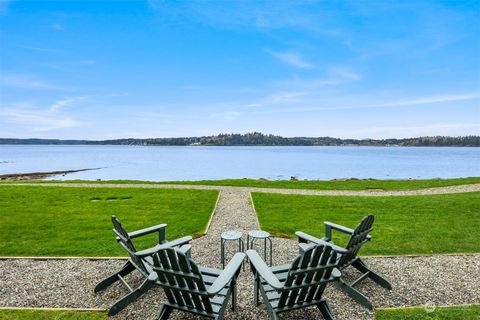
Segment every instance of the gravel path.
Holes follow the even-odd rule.
[[[6,259],[0,261],[0,307],[108,308],[125,290],[119,283],[96,295],[92,291],[97,282],[116,271],[125,262],[118,259],[106,260],[73,259],[69,260],[52,260]],[[442,305],[480,303],[480,254],[474,255],[448,255],[405,257],[366,257],[366,261],[373,269],[386,276],[393,283],[394,290],[388,291],[366,280],[357,287],[368,296],[377,307],[411,306],[419,306],[427,304]],[[220,235],[223,231],[234,229],[243,232],[245,242],[247,232],[258,228],[256,216],[250,201],[249,188],[216,187],[222,190],[208,234],[193,241],[192,258],[201,265],[220,268]],[[234,313],[227,312],[226,319],[268,319],[264,306],[255,307],[253,300],[253,278],[247,266],[240,276],[238,283],[238,310]],[[165,297],[161,289],[156,287],[116,316],[110,319],[153,319]],[[338,320],[374,319],[373,313],[360,306],[334,287],[330,286],[324,295],[330,300]],[[273,238],[274,264],[289,263],[298,253],[297,242],[289,239]],[[322,319],[316,308],[310,308],[284,314],[281,319]],[[175,311],[170,318],[175,319],[195,318]],[[228,243],[227,261],[233,254],[236,243]],[[304,190],[264,189],[268,191],[304,193]],[[440,189],[458,192],[467,192],[459,186]],[[134,274],[128,277],[134,283],[139,283],[141,279],[138,275]],[[356,275],[354,271],[348,270],[344,273],[347,278]],[[480,185],[469,185],[467,189],[471,191]],[[117,185],[123,187],[131,187],[131,185]],[[430,189],[422,189],[423,193]]]
[[[470,184],[444,187],[409,190],[395,190],[391,191],[377,190],[362,190],[358,191],[348,190],[316,190],[294,189],[283,189],[269,188],[247,187],[223,186],[195,185],[165,184],[113,184],[107,183],[103,184],[97,183],[9,183],[7,184],[0,184],[0,186],[31,186],[54,187],[76,187],[121,188],[153,188],[188,189],[214,190],[246,193],[251,192],[278,193],[283,194],[325,195],[348,196],[397,196],[420,195],[430,195],[450,193],[455,193],[476,192],[480,191],[480,184]]]

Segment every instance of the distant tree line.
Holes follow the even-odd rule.
[[[70,140],[48,139],[20,139],[0,138],[0,144],[55,145],[130,145],[153,146],[186,146],[190,145],[213,146],[445,146],[468,147],[480,147],[480,136],[465,136],[457,137],[441,136],[423,137],[400,139],[343,139],[328,137],[284,137],[268,134],[268,135],[257,132],[243,134],[221,134],[212,136],[194,137],[166,138],[157,138],[137,139],[131,138],[125,139],[103,140]]]

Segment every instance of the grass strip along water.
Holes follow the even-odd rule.
[[[104,180],[100,181],[94,180],[39,180],[17,181],[0,181],[0,183],[63,183],[89,183],[136,184],[172,184],[195,185],[226,186],[251,187],[268,188],[293,189],[322,190],[409,190],[463,185],[480,183],[480,177],[470,177],[468,178],[442,179],[412,180],[379,180],[371,179],[357,180],[353,179],[349,180],[276,180],[250,179],[235,179],[213,180],[187,181],[166,181],[158,182],[134,180]]]
[[[116,215],[122,222],[127,230],[132,231],[162,223],[168,223],[166,235],[168,240],[187,235],[200,235],[204,233],[217,199],[218,191],[206,190],[192,190],[116,188],[78,188],[15,186],[1,186],[0,191],[0,216],[2,220],[0,227],[0,256],[124,256],[124,252],[114,242],[114,235],[112,231],[111,215]],[[157,235],[153,234],[137,241],[139,249],[151,246],[155,241]]]
[[[252,197],[262,229],[270,232],[278,236],[294,237],[294,231],[302,231],[320,237],[324,237],[324,228],[323,221],[331,221],[352,228],[356,226],[365,215],[373,213],[376,219],[372,233],[374,244],[367,245],[362,248],[362,254],[373,255],[439,254],[448,253],[475,253],[480,252],[480,192],[419,196],[383,197],[348,196],[321,196],[291,195],[260,193],[252,193]],[[347,238],[335,233],[334,241],[344,245]]]

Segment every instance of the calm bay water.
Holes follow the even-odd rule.
[[[84,146],[0,145],[0,174],[13,173],[67,170],[100,167],[102,169],[54,177],[56,179],[128,179],[158,181],[245,178],[289,179],[293,175],[300,179],[367,178],[386,179],[433,178],[444,178],[480,176],[480,148],[414,147],[149,147],[127,146]]]

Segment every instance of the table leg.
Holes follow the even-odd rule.
[[[221,241],[221,262],[224,269],[224,246],[225,242],[222,238]]]
[[[269,240],[270,246],[270,266],[272,266],[272,241],[270,237],[266,238]]]
[[[264,261],[267,261],[267,240],[265,237],[264,242]]]

